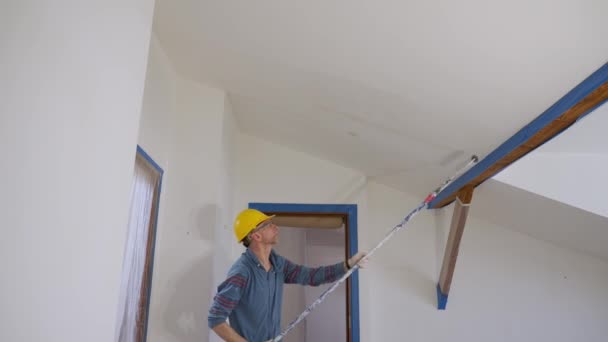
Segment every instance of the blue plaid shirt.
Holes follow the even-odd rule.
[[[233,265],[229,271],[227,279],[219,285],[208,315],[208,328],[213,328],[229,319],[230,326],[245,339],[251,342],[267,341],[280,333],[282,298],[284,284],[297,284],[315,286],[336,281],[346,272],[343,262],[332,265],[315,268],[311,268],[295,264],[272,251],[270,256],[271,268],[267,273],[252,250],[247,249]]]

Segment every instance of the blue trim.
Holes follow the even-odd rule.
[[[163,169],[138,145],[136,153],[140,155],[158,171],[159,173],[158,194],[156,200],[156,207],[157,209],[155,215],[152,236],[153,242],[151,247],[151,251],[152,259],[150,263],[150,271],[148,279],[146,280],[149,284],[148,288],[146,308],[146,318],[145,322],[144,331],[143,342],[147,341],[148,324],[150,313],[150,307],[152,284],[153,274],[154,270],[155,252],[158,219],[160,208],[160,200],[162,188],[162,181],[164,173]]]
[[[349,258],[358,252],[358,234],[357,205],[353,204],[304,204],[282,203],[249,203],[249,208],[259,210],[263,212],[280,213],[280,212],[297,213],[320,213],[343,214],[347,215],[349,243]],[[359,272],[355,271],[350,277],[351,291],[350,295],[351,321],[351,342],[360,342],[360,327],[359,304]]]
[[[146,153],[138,144],[137,146],[137,150],[136,152],[146,159],[145,160],[148,162],[160,173],[162,179],[162,176],[164,173],[163,169],[160,166],[160,165],[155,162],[148,153]]]
[[[436,288],[437,292],[438,310],[445,310],[447,305],[448,295],[444,295],[441,290],[439,285],[438,283]]]
[[[608,63],[605,64],[539,116],[526,126],[519,131],[464,174],[457,179],[439,194],[434,200],[429,203],[428,208],[433,208],[484,172],[505,156],[527,141],[573,106],[578,103],[603,84],[608,82]],[[591,110],[584,114],[588,114]]]
[[[351,276],[351,299],[350,303],[351,309],[351,325],[352,329],[351,332],[352,342],[359,342],[360,336],[359,326],[360,322],[359,303],[359,272],[357,269]],[[347,210],[349,234],[349,257],[351,257],[358,252],[358,216],[357,205],[350,205]]]

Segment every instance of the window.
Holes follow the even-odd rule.
[[[142,342],[146,340],[146,332],[150,298],[158,208],[163,170],[138,146],[135,164],[131,191],[130,210],[123,264],[123,268],[117,326],[118,342]]]

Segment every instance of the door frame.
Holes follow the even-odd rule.
[[[358,229],[357,204],[307,204],[285,203],[265,203],[253,202],[248,205],[249,208],[259,210],[269,215],[283,214],[300,215],[304,216],[309,215],[336,215],[344,217],[345,227],[345,256],[346,260],[354,255],[358,252]],[[346,281],[347,299],[346,303],[347,321],[347,342],[360,342],[359,307],[359,277],[357,269]]]

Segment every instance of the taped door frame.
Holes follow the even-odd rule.
[[[330,216],[334,215],[343,217],[345,224],[345,260],[349,258],[358,252],[358,229],[357,204],[306,204],[284,203],[249,203],[249,208],[259,210],[269,215],[279,215],[283,214],[308,216],[307,215],[323,216],[325,215]],[[356,271],[346,280],[347,300],[347,342],[360,342],[359,305],[359,282],[358,271]]]

